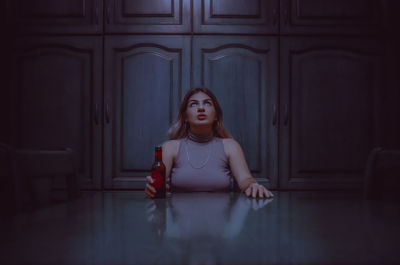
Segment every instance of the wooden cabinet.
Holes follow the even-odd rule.
[[[188,33],[191,31],[191,0],[172,0],[168,1],[160,0],[104,0],[106,4],[105,9],[105,31],[108,33]]]
[[[380,88],[383,83],[380,47],[376,41],[372,40],[324,38],[312,38],[286,37],[281,39],[280,90],[280,182],[281,188],[341,188],[356,187],[361,184],[367,157],[370,150],[380,143]]]
[[[229,36],[195,36],[193,44],[193,80],[194,86],[204,86],[210,88],[216,95],[224,112],[224,125],[242,147],[250,169],[253,175],[273,188],[277,188],[277,154],[278,150],[277,141],[277,119],[278,89],[277,85],[278,75],[278,39],[274,37],[249,37],[245,38]]]
[[[382,25],[382,17],[384,1],[372,0],[317,0],[282,0],[280,3],[280,34],[317,34],[321,35],[332,34],[367,34],[378,33]]]
[[[97,189],[101,187],[101,156],[102,122],[101,118],[102,106],[102,72],[101,37],[37,37],[37,38],[18,39],[13,58],[12,107],[12,144],[18,148],[23,148],[41,150],[55,150],[68,147],[73,149],[76,154],[78,165],[78,171],[83,188],[93,188]]]
[[[163,0],[6,0],[7,30],[26,34],[18,42],[15,60],[6,55],[14,43],[2,44],[5,61],[3,74],[7,75],[7,62],[14,61],[11,91],[1,92],[2,114],[15,102],[12,123],[13,133],[0,133],[0,139],[10,140],[18,146],[34,148],[56,148],[70,146],[79,153],[80,175],[88,188],[127,189],[145,187],[144,179],[153,161],[153,147],[167,139],[166,131],[175,117],[182,96],[192,86],[206,86],[215,92],[224,110],[224,124],[243,148],[252,174],[271,188],[313,188],[352,187],[359,185],[368,150],[380,143],[380,102],[382,98],[382,55],[385,51],[378,43],[378,35],[383,23],[383,7],[388,1],[360,0]],[[395,79],[396,62],[393,58],[388,73]],[[387,113],[398,108],[387,106]],[[392,97],[390,102],[393,106],[397,101]],[[394,126],[383,125],[389,131]],[[391,83],[393,92],[397,83]],[[390,122],[396,118],[385,118]]]
[[[167,131],[171,122],[176,118],[182,95],[190,88],[190,38],[186,36],[137,36],[133,37],[114,36],[107,37],[105,41],[105,82],[104,102],[105,108],[104,145],[104,188],[144,188],[144,177],[148,174],[154,159],[154,147],[167,140]]]
[[[279,30],[279,0],[199,0],[197,1],[193,1],[193,24],[195,33],[204,33],[241,34],[276,34]]]
[[[55,1],[51,0],[7,0],[7,16],[8,24],[14,28],[20,33],[33,33],[56,34],[64,34],[69,33],[80,34],[101,33],[103,22],[103,0],[59,0]]]
[[[6,0],[7,8],[7,23],[24,33],[67,34],[132,33],[176,34],[180,33],[221,34],[367,34],[378,33],[383,23],[383,14],[386,1],[372,0],[281,0],[172,0],[168,1],[158,0],[60,0],[56,1],[48,0]]]

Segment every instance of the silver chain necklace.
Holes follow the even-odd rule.
[[[208,162],[211,154],[212,141],[209,145],[208,155],[205,161],[199,166],[197,166],[193,165],[191,161],[190,160],[188,149],[188,138],[186,138],[185,141],[185,148],[188,161],[191,167],[195,169],[199,169],[203,168]]]

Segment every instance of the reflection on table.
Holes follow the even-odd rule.
[[[273,199],[249,199],[242,193],[175,193],[165,199],[148,199],[143,192],[120,192],[86,192],[80,199],[47,207],[34,212],[21,215],[9,220],[2,219],[0,229],[0,264],[91,264],[95,265],[134,264],[278,264],[400,264],[400,257],[398,249],[400,242],[400,216],[398,201],[364,201],[361,192],[305,191],[288,192],[276,191]]]
[[[170,261],[171,265],[175,262],[182,264],[219,264],[224,259],[222,251],[227,242],[232,241],[237,237],[242,230],[249,212],[259,210],[274,200],[272,199],[251,199],[237,193],[176,193],[166,199],[156,199],[148,202],[146,212],[148,221],[152,224],[154,233],[160,244],[157,251],[164,262]]]

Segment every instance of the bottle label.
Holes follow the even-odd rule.
[[[163,176],[160,172],[156,171],[152,171],[152,175],[151,176],[153,180],[154,180],[153,185],[155,189],[159,189],[164,183]]]

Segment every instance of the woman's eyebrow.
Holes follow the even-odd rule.
[[[189,103],[194,102],[199,102],[199,100],[191,99],[193,100],[189,100]],[[209,101],[213,101],[209,98],[202,100],[204,102]]]

